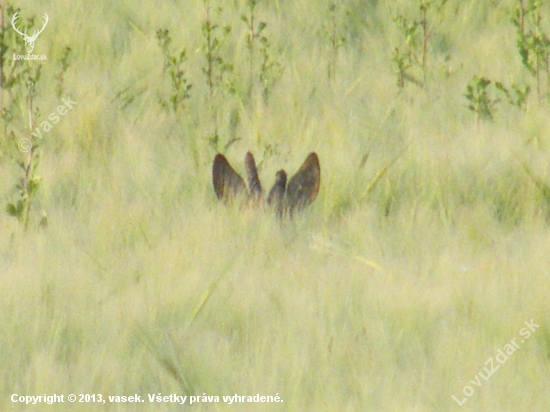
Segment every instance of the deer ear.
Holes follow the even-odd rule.
[[[238,196],[247,196],[247,191],[245,183],[241,176],[233,169],[223,154],[217,154],[213,162],[212,175],[214,190],[218,199],[228,203]]]
[[[257,170],[255,162],[253,155],[248,151],[245,157],[245,165],[248,182],[249,189],[251,197],[258,199],[262,197],[262,189]]]
[[[267,201],[268,205],[272,207],[276,210],[277,215],[280,217],[283,215],[285,206],[284,200],[287,178],[286,172],[283,170],[279,170],[276,175],[276,180],[274,185],[272,189],[270,190]]]
[[[317,154],[313,152],[309,154],[305,161],[299,170],[289,181],[286,194],[287,205],[291,216],[295,210],[300,210],[315,200],[318,194],[320,186],[320,166]]]

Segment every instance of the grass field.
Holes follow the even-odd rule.
[[[550,122],[546,71],[540,74],[541,99],[536,97],[536,78],[521,62],[510,17],[517,1],[494,2],[449,0],[438,13],[430,7],[431,36],[426,41],[426,75],[413,64],[401,89],[392,61],[394,49],[408,47],[393,18],[419,19],[419,1],[346,0],[331,7],[331,2],[262,0],[252,9],[247,1],[210,2],[211,36],[220,41],[213,49],[211,88],[208,79],[205,3],[200,1],[144,3],[22,0],[12,5],[21,9],[21,22],[33,16],[38,29],[46,12],[50,22],[37,39],[34,54],[46,54],[47,61],[14,63],[43,68],[34,101],[36,128],[69,96],[77,103],[39,140],[37,173],[43,181],[32,201],[28,229],[9,214],[0,214],[0,411],[176,411],[550,411],[550,195]],[[293,174],[312,150],[319,154],[322,186],[316,202],[295,219],[280,221],[265,211],[226,207],[216,199],[211,182],[211,165],[216,152],[223,152],[238,172],[244,174],[244,154],[250,150],[255,154],[262,183],[269,189],[279,168]],[[3,121],[0,160],[2,210],[20,196],[14,187],[23,174],[16,163],[29,157],[15,148],[19,139],[31,136],[23,83],[2,93],[2,103],[13,110],[13,120]],[[468,109],[467,86],[474,76],[532,87],[523,107],[507,103],[493,84],[488,88],[492,122]],[[150,403],[147,395],[220,396],[219,402]],[[11,402],[12,395],[47,395],[64,394],[66,403],[26,405]],[[284,402],[226,404],[222,395],[278,395]],[[185,49],[178,86],[171,83],[169,58]],[[68,403],[68,394],[101,394],[107,403]],[[60,97],[56,91],[64,46],[72,47]],[[142,404],[110,403],[108,396],[142,395]],[[164,53],[155,34],[158,29],[169,29],[170,43]],[[550,34],[550,5],[541,7],[541,28]],[[25,52],[21,40],[7,44],[10,55]],[[179,90],[176,111],[167,101]],[[10,15],[5,12],[5,30],[11,34]],[[47,216],[47,228],[39,224],[43,211]]]

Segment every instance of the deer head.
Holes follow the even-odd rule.
[[[281,170],[277,172],[274,186],[270,191],[266,201],[267,205],[275,210],[277,216],[281,217],[287,214],[292,217],[295,212],[302,209],[314,201],[319,191],[320,185],[320,166],[317,154],[313,152],[309,154],[302,166],[287,184],[287,175],[285,171]],[[249,151],[245,157],[245,166],[248,183],[248,189],[243,179],[231,166],[223,154],[215,155],[212,172],[214,190],[218,198],[226,203],[231,202],[238,198],[254,204],[262,203],[263,199],[262,189],[253,155]]]
[[[43,31],[47,24],[49,20],[48,14],[43,15],[45,20],[43,26],[39,31],[35,30],[31,36],[27,36],[26,29],[24,33],[19,30],[16,26],[16,19],[17,21],[19,10],[13,16],[12,21],[12,25],[15,31],[22,36],[26,44],[25,48],[28,54],[31,54],[34,48],[36,40],[39,34]]]

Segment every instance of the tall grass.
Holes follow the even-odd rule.
[[[411,10],[410,2],[342,2],[337,9],[346,40],[334,54],[322,30],[331,19],[329,2],[257,2],[256,21],[264,21],[272,55],[282,66],[282,74],[265,100],[259,76],[252,79],[252,92],[248,94],[250,65],[246,26],[239,17],[248,10],[245,0],[225,4],[215,23],[232,27],[219,53],[234,66],[235,91],[210,94],[203,71],[205,56],[201,31],[205,11],[203,1],[148,4],[20,1],[22,16],[49,14],[51,22],[37,40],[34,53],[47,54],[35,102],[44,116],[58,107],[56,57],[71,46],[71,64],[64,75],[64,91],[79,103],[41,142],[40,174],[43,180],[36,202],[48,213],[48,228],[40,228],[35,214],[26,232],[11,216],[0,215],[0,342],[0,410],[23,410],[9,400],[11,395],[69,394],[140,395],[147,401],[137,405],[58,404],[55,410],[226,410],[337,411],[548,410],[550,366],[548,249],[550,245],[549,204],[539,182],[548,182],[548,106],[531,101],[526,111],[499,103],[492,122],[476,124],[463,93],[474,74],[500,81],[529,79],[515,48],[515,31],[508,18],[515,2],[448,1],[429,49],[430,81],[426,90],[411,84],[399,90],[390,57],[398,34],[391,17]],[[264,186],[271,185],[280,167],[293,174],[310,151],[317,151],[321,162],[321,190],[317,201],[292,223],[258,211],[227,208],[217,202],[211,184],[211,160],[220,149],[242,175],[244,153],[253,151]],[[174,51],[187,50],[187,78],[193,86],[185,108],[175,113],[158,104],[172,93],[155,34],[158,29],[169,29]],[[454,400],[493,356],[531,319],[541,326],[499,370],[459,407]],[[283,404],[198,404],[192,407],[149,403],[146,395],[158,393],[188,395],[281,395]],[[18,167],[5,156],[0,163],[2,204],[12,197]],[[366,187],[383,171],[375,186],[364,196]],[[336,57],[335,69],[329,79],[326,68]],[[27,409],[48,410],[42,403]],[[218,142],[213,144],[212,131],[217,130]]]

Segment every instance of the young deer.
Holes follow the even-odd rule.
[[[267,205],[273,208],[280,218],[288,213],[292,217],[294,213],[301,210],[314,201],[318,194],[320,186],[320,166],[317,154],[313,152],[309,154],[302,166],[287,184],[287,176],[285,170],[277,171],[275,182],[267,197]],[[218,198],[226,203],[232,202],[238,198],[257,205],[263,201],[263,193],[254,158],[249,151],[245,157],[245,166],[248,183],[248,189],[243,179],[231,166],[223,154],[217,154],[214,160],[212,172],[214,190]]]

